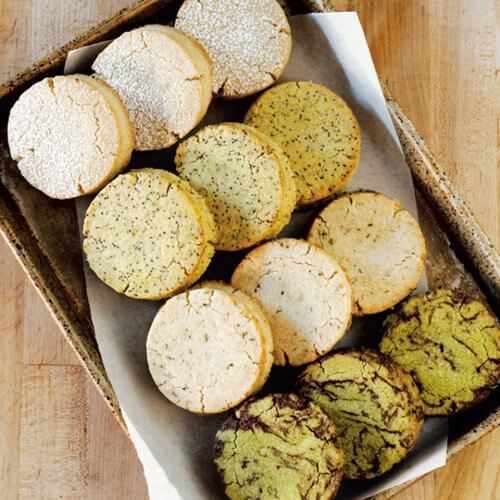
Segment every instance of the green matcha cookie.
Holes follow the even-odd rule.
[[[449,415],[465,409],[481,401],[498,384],[500,376],[500,331],[495,319],[480,302],[464,299],[447,290],[440,290],[409,298],[401,304],[395,313],[388,315],[383,326],[383,336],[379,349],[389,356],[412,374],[420,388],[425,411],[426,415]]]
[[[215,465],[225,487],[225,494],[232,499],[313,499],[334,497],[342,476],[343,456],[336,429],[324,413],[316,406],[293,394],[272,394],[259,399],[250,400],[239,408],[223,424],[216,436],[215,449]]]
[[[300,375],[297,385],[299,392],[321,407],[334,423],[339,431],[345,458],[344,472],[346,477],[352,479],[367,479],[383,474],[403,459],[416,443],[423,423],[422,405],[417,387],[412,378],[403,369],[386,357],[371,349],[345,349],[336,352],[308,366]]]

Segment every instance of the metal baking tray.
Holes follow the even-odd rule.
[[[24,181],[9,155],[6,132],[9,109],[22,91],[35,82],[47,76],[61,73],[67,51],[116,36],[127,29],[149,22],[169,23],[173,20],[180,2],[175,0],[140,0],[43,58],[12,79],[0,86],[0,229],[28,275],[47,305],[68,341],[77,354],[120,424],[126,431],[115,394],[106,375],[95,339],[86,296],[79,236],[74,202],[49,199]],[[498,309],[500,294],[500,257],[439,164],[387,88],[383,86],[388,108],[399,136],[408,165],[414,177],[420,221],[428,245],[427,273],[430,287],[457,287],[462,291],[481,300],[494,311]],[[449,419],[450,430],[448,456],[452,456],[500,425],[498,389],[477,407]],[[280,0],[288,14],[311,12],[326,12],[332,9],[329,0]],[[375,498],[389,498],[409,485],[411,481],[380,494]]]

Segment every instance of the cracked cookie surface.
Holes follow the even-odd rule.
[[[122,34],[98,55],[91,68],[104,80],[117,91],[124,103],[134,130],[137,150],[155,150],[169,147],[192,130],[201,120],[205,114],[211,99],[213,72],[210,60],[204,49],[195,41],[179,30],[171,27],[156,25],[148,25]]]
[[[213,92],[225,98],[233,99],[251,95],[273,84],[281,75],[289,59],[291,48],[291,31],[285,14],[276,0],[246,0],[242,2],[238,0],[185,0],[177,15],[175,26],[199,41],[206,49],[214,65],[214,77]]]
[[[214,217],[218,232],[216,249],[233,251],[246,248],[278,234],[290,219],[295,203],[296,192],[292,174],[287,161],[274,143],[252,128],[238,123],[224,123],[206,126],[178,146],[175,158],[176,169],[180,177],[189,182],[204,198]]]
[[[229,288],[209,282],[208,286],[190,290],[170,298],[158,312],[149,331],[146,347],[149,369],[156,384],[162,393],[176,405],[191,412],[207,414],[219,413],[232,408],[261,388],[268,376],[271,365],[269,361],[269,349],[261,323],[255,318],[255,311],[250,308]]]
[[[371,349],[344,349],[334,353],[308,366],[301,374],[297,382],[297,388],[300,393],[314,402],[330,417],[339,431],[345,459],[344,473],[348,479],[368,479],[381,475],[403,459],[416,443],[423,423],[423,411],[418,389],[412,377],[399,366],[388,358]]]
[[[218,473],[225,487],[225,494],[232,499],[270,499],[305,500],[321,498],[334,498],[342,477],[343,455],[336,428],[327,417],[317,406],[293,394],[272,394],[259,399],[253,399],[245,403],[226,419],[216,436],[214,455]]]
[[[330,253],[346,271],[352,286],[355,304],[354,314],[359,315],[378,313],[391,307],[406,297],[417,285],[425,269],[426,250],[424,237],[417,222],[410,213],[404,210],[401,203],[374,192],[356,192],[344,195],[327,205],[315,219],[308,235],[308,241]]]
[[[305,241],[287,238],[272,241],[258,247],[250,252],[237,267],[233,274],[231,281],[232,285],[244,291],[257,299],[262,306],[270,323],[273,334],[275,364],[280,365],[290,364],[295,366],[304,364],[315,360],[332,349],[336,342],[344,335],[351,323],[352,293],[348,280],[341,268],[327,253]]]
[[[214,252],[215,228],[212,217],[202,198],[184,181],[165,171],[153,169],[143,169],[120,175],[97,195],[88,207],[83,226],[84,241],[83,246],[89,265],[101,280],[118,292],[133,298],[155,300],[165,298],[194,283],[206,269]]]
[[[68,75],[45,79],[35,84],[22,94],[11,110],[8,125],[8,141],[11,154],[24,178],[32,185],[50,197],[60,199],[68,199],[95,192],[124,168],[129,162],[134,145],[132,129],[124,108],[117,94],[103,82],[85,75]]]
[[[340,191],[347,185],[359,162],[361,143],[359,125],[351,110],[341,98],[324,86],[311,82],[287,82],[276,86],[263,93],[250,108],[244,122],[256,128],[277,142],[289,159],[291,168],[295,175],[299,206],[308,205]]]
[[[380,345],[381,351],[403,366],[413,376],[420,388],[426,415],[449,415],[468,408],[480,402],[498,385],[500,378],[500,331],[496,320],[480,302],[466,299],[449,290],[438,290],[407,299],[398,307],[397,311],[387,317],[382,328],[383,335]]]

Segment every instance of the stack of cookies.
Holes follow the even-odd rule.
[[[12,108],[8,126],[9,149],[26,181],[50,197],[64,199],[97,193],[89,205],[83,225],[83,248],[90,268],[110,288],[133,299],[165,300],[151,325],[146,343],[147,359],[152,378],[166,399],[188,411],[209,416],[238,407],[227,418],[215,438],[215,465],[229,498],[332,498],[342,478],[367,479],[382,475],[407,456],[417,441],[425,415],[449,415],[466,409],[487,396],[499,384],[500,332],[495,319],[482,304],[443,290],[408,298],[385,318],[379,350],[362,348],[331,351],[349,331],[353,317],[383,313],[410,296],[425,270],[426,244],[416,219],[397,201],[371,191],[344,192],[359,163],[361,151],[360,127],[348,104],[328,88],[313,82],[284,82],[265,90],[250,106],[242,123],[216,123],[192,131],[201,123],[213,98],[236,99],[263,91],[281,77],[291,51],[291,30],[283,11],[275,0],[184,0],[174,27],[150,25],[122,34],[99,54],[92,67],[96,74],[60,76],[45,79],[29,88]],[[169,149],[179,142],[171,170],[146,168],[124,172],[134,151]],[[201,281],[215,253],[246,251],[227,282]],[[295,238],[278,238],[296,209],[319,207],[307,233]],[[260,391],[279,369],[272,365],[302,368],[287,371],[294,393],[275,392],[243,402]]]

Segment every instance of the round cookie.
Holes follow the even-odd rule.
[[[244,291],[257,299],[262,306],[271,326],[273,336],[275,364],[280,365],[290,364],[296,366],[313,361],[330,350],[349,328],[351,323],[352,293],[348,280],[341,268],[327,253],[303,240],[285,238],[272,241],[253,249],[240,263],[234,271],[231,281],[232,285]]]
[[[122,34],[102,51],[93,63],[92,68],[98,75],[117,91],[124,103],[134,130],[136,146],[137,150],[155,150],[169,147],[190,132],[203,118],[211,101],[213,76],[211,62],[204,49],[195,41],[179,30],[171,27],[156,25],[149,25]]]
[[[174,175],[165,171],[152,169],[144,169],[120,175],[97,195],[88,207],[83,227],[84,240],[83,246],[89,265],[99,278],[115,290],[132,298],[156,300],[168,297],[198,280],[208,266],[214,251],[215,227],[212,217],[203,200],[189,185]]]
[[[225,98],[231,99],[244,97],[255,93],[273,84],[281,75],[288,61],[291,50],[291,31],[285,14],[276,0],[247,0],[243,2],[236,0],[185,0],[177,15],[175,26],[199,41],[206,49],[214,65],[214,77],[213,92]]]
[[[226,495],[233,500],[253,499],[266,500],[270,499],[309,500],[324,498],[334,498],[342,478],[343,454],[335,426],[317,406],[293,394],[272,394],[259,399],[252,399],[244,404],[225,420],[216,436],[214,454],[217,471],[225,488]]]
[[[476,404],[486,397],[500,382],[500,330],[495,319],[480,302],[463,298],[449,290],[438,290],[409,298],[387,317],[382,327],[383,337],[380,344],[381,351],[389,356],[411,373],[420,389],[425,411],[426,415],[449,415],[466,409]]]
[[[293,175],[286,160],[273,141],[269,140],[259,132],[245,125],[234,123],[224,123],[205,127],[179,145],[174,159],[179,176],[189,182],[204,198],[214,217],[218,232],[216,247],[219,250],[234,251],[252,246],[279,233],[290,220],[296,197]]]
[[[267,362],[269,352],[261,322],[256,319],[254,311],[230,291],[210,286],[190,290],[170,298],[158,312],[149,331],[146,347],[148,363],[152,377],[162,393],[177,406],[195,413],[210,414],[222,412],[235,406],[261,388],[268,376],[271,365]]]
[[[424,237],[417,222],[410,213],[404,210],[401,203],[374,192],[355,192],[343,196],[330,203],[315,219],[309,232],[308,241],[327,251],[336,259],[346,272],[351,282],[355,304],[354,314],[358,315],[373,314],[389,309],[410,294],[417,285],[425,269],[426,250]]]
[[[20,172],[29,183],[50,197],[60,199],[68,199],[95,192],[121,171],[129,162],[134,146],[134,140],[131,126],[123,105],[117,94],[103,82],[85,75],[70,75],[48,78],[36,83],[23,93],[11,109],[8,124],[8,140],[11,156],[17,162]]]
[[[224,291],[227,293],[232,294],[239,303],[248,308],[249,312],[257,323],[262,332],[264,340],[266,354],[264,363],[263,378],[258,388],[263,386],[267,379],[274,362],[273,351],[273,340],[271,328],[260,303],[250,295],[233,287],[233,286],[221,281],[211,280],[202,282],[199,286],[201,288],[211,288]]]
[[[308,366],[299,377],[297,387],[300,393],[322,408],[334,423],[339,431],[345,459],[344,473],[348,479],[369,479],[385,473],[404,458],[416,443],[423,423],[423,411],[418,389],[411,376],[388,358],[370,349],[344,349],[336,352]]]
[[[277,142],[289,159],[291,168],[295,175],[299,206],[308,205],[343,190],[348,183],[359,162],[361,145],[359,125],[351,110],[341,98],[324,86],[311,82],[288,82],[276,86],[263,93],[249,109],[244,122],[254,127]]]

